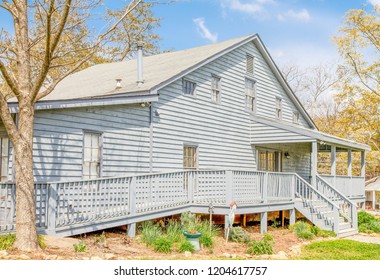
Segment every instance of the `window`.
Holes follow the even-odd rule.
[[[299,112],[295,112],[297,111],[293,112],[293,123],[298,124],[299,122]]]
[[[246,108],[252,112],[255,112],[256,93],[255,92],[255,83],[253,80],[247,79],[245,81],[245,94],[246,104]]]
[[[7,181],[8,179],[9,158],[9,138],[7,137],[0,137],[0,149],[1,149],[0,153],[1,157],[0,164],[1,164],[0,169],[0,177],[2,182]]]
[[[282,168],[281,157],[281,153],[277,151],[260,150],[259,152],[258,159],[258,169],[261,171],[277,172],[281,172]]]
[[[195,94],[196,84],[196,83],[183,79],[182,81],[182,85],[183,93],[187,95],[193,95]]]
[[[280,120],[282,119],[282,99],[278,97],[276,97],[276,106],[275,110],[276,118]]]
[[[254,57],[251,55],[247,54],[246,59],[246,70],[247,74],[252,75],[254,74]]]
[[[212,83],[211,94],[211,98],[213,102],[220,103],[221,97],[221,78],[214,76],[212,76]]]
[[[185,145],[183,148],[183,165],[184,169],[193,169],[197,168],[198,163],[197,162],[197,147],[195,146],[191,146]]]
[[[101,174],[100,175],[101,167],[101,133],[85,132],[84,135],[84,141],[83,148],[84,146],[83,163],[83,179],[90,179],[99,178]]]

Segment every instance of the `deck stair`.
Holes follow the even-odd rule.
[[[298,175],[296,179],[295,204],[295,208],[310,221],[321,229],[334,231],[338,237],[343,237],[356,234],[358,232],[357,223],[357,208],[355,204],[325,181],[318,176],[317,179],[317,187],[315,188],[300,177]]]

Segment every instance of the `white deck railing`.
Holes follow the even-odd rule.
[[[294,200],[296,191],[303,193],[303,186],[300,190],[299,176],[292,173],[281,173],[271,172],[227,170],[193,170],[119,177],[35,184],[35,199],[37,218],[37,226],[51,232],[64,227],[89,223],[100,223],[105,220],[109,221],[116,218],[141,216],[148,213],[159,213],[180,207],[189,206],[207,206],[211,204],[215,206],[227,207],[230,202],[234,201],[240,206],[254,206]],[[0,231],[11,230],[15,228],[15,183],[0,183]]]
[[[348,197],[352,198],[359,197],[364,197],[365,195],[365,179],[364,177],[352,176],[343,176],[323,175],[318,175],[331,185],[333,186],[343,194]]]

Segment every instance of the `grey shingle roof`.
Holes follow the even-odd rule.
[[[190,49],[144,57],[143,62],[143,73],[144,83],[138,87],[136,82],[137,78],[137,64],[136,60],[113,63],[101,64],[93,66],[69,76],[60,83],[51,94],[41,100],[48,101],[78,99],[85,99],[124,93],[146,92],[169,80],[184,71],[233,46],[256,36],[257,35],[253,35],[244,37]],[[122,79],[121,88],[116,89],[116,79]]]

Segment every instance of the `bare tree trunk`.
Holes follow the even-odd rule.
[[[16,195],[17,199],[16,204],[16,241],[14,245],[15,248],[26,251],[31,251],[39,249],[36,232],[36,216],[34,204],[34,189],[33,166],[33,134],[34,112],[32,105],[25,105],[20,107],[18,123],[20,138],[14,145],[16,174]]]

